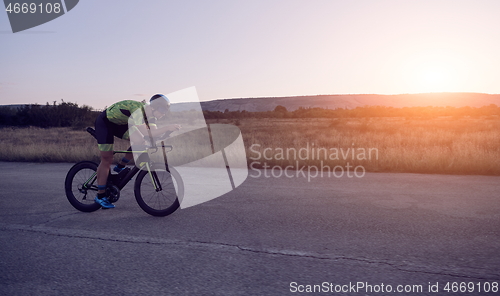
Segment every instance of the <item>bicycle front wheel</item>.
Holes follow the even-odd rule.
[[[97,164],[89,161],[85,161],[75,164],[69,171],[65,180],[65,189],[67,198],[71,205],[77,209],[84,212],[92,212],[101,208],[100,204],[95,203],[94,198],[97,193],[97,183],[96,178]]]
[[[178,172],[174,169],[170,167],[170,172],[160,170],[156,171],[153,170],[149,171],[144,170],[139,173],[135,181],[134,192],[136,200],[140,207],[147,213],[154,216],[166,216],[173,213],[180,207],[179,198],[182,198],[184,189],[182,180]]]

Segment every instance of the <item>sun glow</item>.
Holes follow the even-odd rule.
[[[406,76],[408,79],[406,82],[408,87],[414,92],[420,93],[427,92],[457,92],[461,91],[460,78],[463,68],[457,58],[449,54],[439,53],[433,53],[429,54],[423,54],[409,60],[405,68]]]
[[[419,82],[420,86],[427,92],[446,91],[451,91],[452,86],[451,83],[451,75],[450,71],[443,67],[434,66],[424,68],[420,71],[419,78]]]

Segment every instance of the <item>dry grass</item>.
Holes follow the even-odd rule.
[[[496,117],[472,118],[438,118],[422,120],[413,120],[402,118],[334,119],[239,119],[237,123],[242,131],[248,158],[255,158],[261,154],[258,160],[249,159],[249,164],[255,161],[254,167],[262,167],[265,163],[270,166],[278,165],[282,167],[295,164],[298,160],[300,165],[331,166],[361,165],[368,171],[456,174],[500,175],[500,119]],[[76,131],[65,128],[42,129],[36,128],[2,128],[0,132],[0,160],[14,161],[63,162],[74,162],[82,160],[91,160],[98,161],[98,152],[95,140],[84,131]],[[300,159],[291,155],[280,157],[278,148],[300,151],[305,155],[307,146],[309,153],[307,159]],[[125,149],[129,146],[126,141],[117,141],[116,145],[118,149]],[[312,158],[313,151],[316,154],[321,147],[320,159]],[[236,123],[236,120],[219,120],[220,123]],[[371,155],[371,159],[363,159],[361,152],[365,148],[365,158]],[[266,156],[272,159],[264,159],[262,153],[268,148]],[[336,148],[338,159],[331,159]],[[355,156],[352,160],[352,150],[346,149],[355,149]],[[374,151],[379,152],[376,160]],[[323,152],[328,151],[325,159]],[[372,148],[372,154],[367,152]],[[347,156],[345,160],[342,151]]]
[[[263,154],[257,162],[271,166],[278,165],[282,167],[295,164],[299,160],[299,165],[314,165],[320,167],[323,159],[323,164],[332,167],[339,165],[344,167],[348,164],[354,166],[361,165],[368,171],[427,173],[500,175],[500,119],[496,117],[472,118],[438,118],[423,120],[413,120],[402,118],[333,119],[254,119],[240,120],[240,125],[249,157],[257,158],[267,148],[272,148],[266,155],[272,160],[264,159]],[[355,160],[349,155],[346,160],[339,152],[339,159],[325,159],[320,153],[320,160],[311,158],[312,152],[325,147],[329,152],[331,148],[343,149],[344,152],[355,147]],[[295,159],[292,154],[282,160],[276,148],[286,148],[304,149],[309,146],[310,153],[308,160]],[[368,158],[368,152],[370,148],[378,150],[378,161],[372,153],[372,159],[363,159],[360,148],[364,148],[366,152],[365,158]],[[249,149],[254,144],[260,145]],[[260,167],[257,163],[254,167]]]
[[[68,128],[52,128],[46,129],[30,127],[28,128],[4,128],[0,129],[0,160],[7,161],[53,162],[76,162],[84,160],[88,160],[99,161],[97,143],[93,137],[85,131],[79,131]],[[118,139],[115,143],[115,146],[120,149],[128,149],[127,142]]]

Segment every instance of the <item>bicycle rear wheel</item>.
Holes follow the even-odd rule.
[[[179,198],[182,198],[184,189],[182,180],[178,172],[174,169],[170,167],[170,172],[163,170],[153,171],[155,170],[147,171],[142,170],[138,175],[135,181],[134,188],[134,192],[136,200],[140,207],[147,213],[154,216],[166,216],[172,213],[180,207]]]
[[[101,208],[100,204],[95,203],[94,198],[97,193],[97,183],[96,178],[97,164],[89,161],[85,161],[75,164],[69,171],[65,180],[65,186],[66,196],[71,205],[77,209],[84,212],[92,212]]]

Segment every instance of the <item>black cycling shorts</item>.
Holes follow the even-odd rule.
[[[129,129],[128,125],[118,125],[109,121],[107,118],[106,111],[103,111],[98,117],[95,122],[95,128],[98,145],[100,151],[113,151],[114,137],[115,136],[122,139],[129,139],[129,135],[128,131]]]

